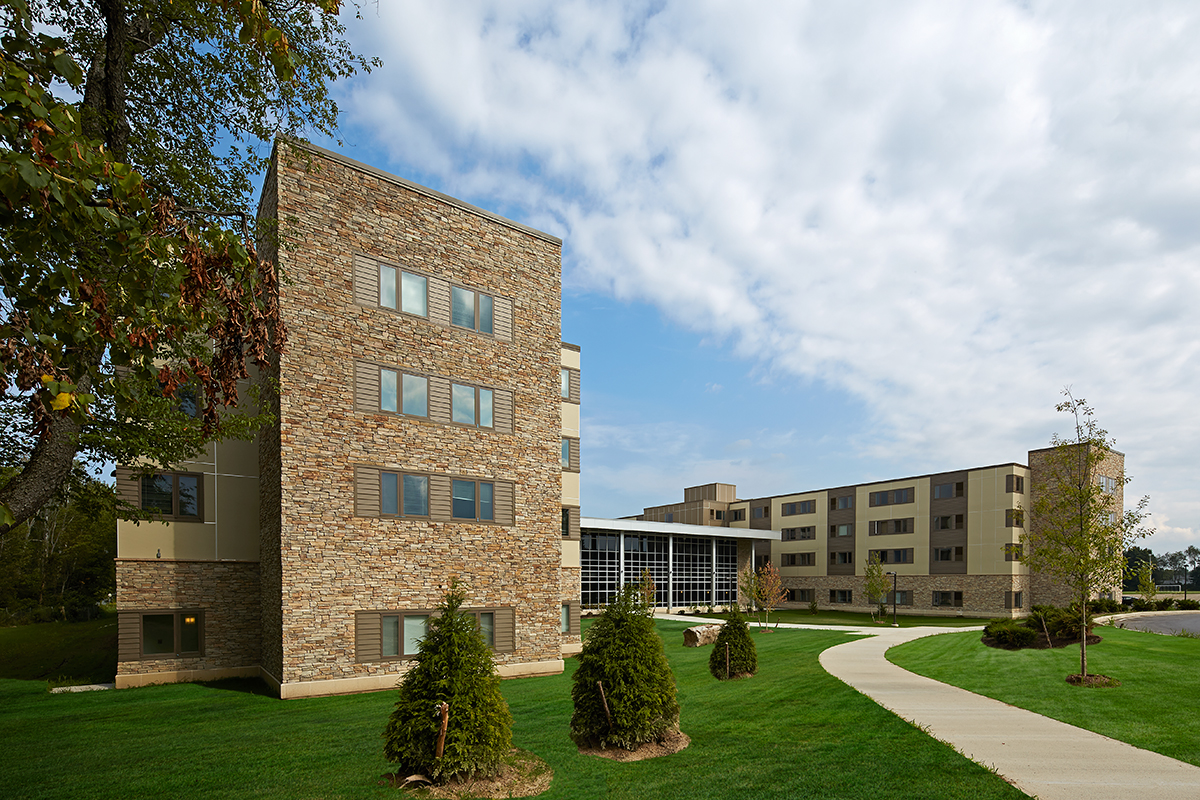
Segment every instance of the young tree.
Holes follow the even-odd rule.
[[[758,606],[759,586],[759,575],[750,563],[738,574],[738,600],[740,605],[744,605],[748,613],[755,613]]]
[[[332,132],[337,110],[325,83],[370,65],[352,54],[341,37],[336,0],[229,2],[218,0],[7,0],[0,0],[4,106],[0,126],[0,403],[23,411],[24,443],[15,474],[0,487],[0,534],[32,516],[61,486],[76,459],[167,465],[197,453],[211,438],[253,435],[263,418],[218,411],[236,402],[247,356],[259,363],[284,346],[275,267],[258,261],[247,209],[252,178],[266,162],[254,149],[277,135],[293,136],[307,128]],[[195,419],[178,408],[185,393],[199,406]],[[62,89],[83,97],[77,103],[54,94]]]
[[[1120,585],[1125,563],[1124,552],[1137,540],[1152,532],[1142,527],[1149,498],[1143,497],[1132,511],[1117,508],[1112,486],[1128,484],[1129,478],[1123,473],[1114,476],[1113,441],[1094,419],[1094,413],[1085,400],[1073,398],[1069,388],[1063,391],[1066,398],[1055,409],[1071,415],[1074,425],[1073,436],[1065,439],[1054,435],[1051,449],[1043,453],[1037,463],[1031,463],[1035,485],[1028,528],[1022,535],[1024,559],[1032,572],[1053,576],[1062,581],[1078,601],[1080,612],[1080,676],[1087,677],[1087,604],[1093,595]]]
[[[1137,590],[1142,600],[1148,604],[1154,602],[1157,594],[1157,589],[1154,577],[1153,561],[1149,561],[1140,562],[1136,570],[1137,586]]]
[[[877,614],[881,619],[886,612],[886,599],[890,584],[888,577],[885,573],[877,553],[871,553],[865,571],[866,592],[871,603],[878,603]],[[876,613],[872,612],[875,618]]]
[[[767,561],[758,572],[756,584],[756,599],[758,606],[765,611],[766,625],[769,625],[769,615],[786,599],[787,593],[778,570],[771,561]],[[763,630],[770,630],[765,626]]]
[[[662,641],[655,629],[651,609],[642,599],[638,584],[628,584],[605,606],[601,615],[587,631],[572,685],[573,713],[570,724],[570,737],[579,746],[618,747],[634,751],[642,743],[660,740],[665,732],[678,726],[679,711],[674,677],[666,658]]]
[[[384,754],[389,761],[400,764],[403,773],[420,773],[437,780],[458,776],[492,775],[511,748],[512,716],[500,690],[492,656],[473,615],[460,611],[466,592],[454,582],[439,607],[440,614],[428,618],[428,634],[420,641],[414,667],[404,676],[398,690],[399,696],[384,732]],[[437,747],[443,719],[438,710],[444,702],[448,706],[442,756],[438,758]]]
[[[756,647],[750,634],[745,619],[736,608],[723,625],[713,646],[709,661],[710,673],[719,680],[753,676],[757,671],[757,660]]]

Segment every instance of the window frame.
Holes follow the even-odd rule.
[[[856,534],[854,528],[855,523],[830,524],[830,538],[841,538],[852,537]],[[846,532],[841,532],[842,529],[846,529]]]
[[[450,285],[450,327],[464,330],[469,330],[481,335],[495,337],[495,318],[496,296],[491,293],[454,284]],[[473,327],[463,325],[454,321],[455,307],[454,297],[456,291],[472,293]],[[487,297],[490,302],[489,325],[490,330],[483,330],[481,325],[482,319],[480,297]]]
[[[378,274],[377,295],[379,308],[422,319],[429,320],[429,279],[427,275],[390,264],[378,263]],[[405,304],[404,275],[419,279],[424,282],[424,294],[423,303],[426,312],[422,314],[404,309]],[[393,291],[396,302],[395,307],[384,304],[384,270],[391,270],[394,274],[392,281],[394,282]]]
[[[931,530],[936,531],[963,530],[965,527],[965,514],[949,514],[947,515],[933,515],[931,522]],[[941,524],[943,520],[949,520],[945,527]]]
[[[1014,528],[1024,528],[1024,511],[1021,509],[1005,509],[1005,527]]]
[[[931,493],[934,500],[951,499],[959,498],[965,496],[965,481],[953,481],[946,483],[933,485]],[[939,494],[939,490],[944,487],[949,487],[950,493],[946,495]]]
[[[182,658],[199,658],[205,655],[205,608],[168,608],[166,609],[154,609],[138,610],[134,612],[138,617],[138,660],[156,660]],[[149,616],[173,616],[173,653],[145,653],[145,618]],[[195,651],[182,651],[182,634],[181,617],[195,615],[197,622],[197,635],[198,645]]]
[[[488,430],[495,430],[495,400],[496,390],[475,384],[458,382],[449,378],[450,390],[450,424],[462,427],[470,427]],[[473,389],[473,414],[474,422],[470,423],[460,421],[456,419],[456,397],[455,388]],[[490,394],[491,424],[482,424],[482,401],[484,392]]]
[[[829,602],[832,604],[853,604],[853,590],[845,589],[829,589]]]
[[[380,504],[380,518],[415,519],[430,519],[431,493],[430,477],[428,474],[407,472],[399,470],[380,469]],[[410,514],[405,512],[405,478],[415,478],[425,481],[425,514]],[[386,474],[396,476],[396,497],[397,509],[395,513],[384,512],[384,483]]]
[[[932,607],[937,608],[963,608],[963,592],[959,590],[941,590],[932,592]],[[950,596],[950,602],[940,602],[946,599],[946,595]]]
[[[1006,562],[1021,562],[1023,557],[1023,548],[1021,543],[1007,543],[1003,545]]]
[[[915,548],[881,548],[868,550],[868,560],[873,555],[878,555],[880,564],[888,564],[911,565],[914,563]],[[895,554],[904,554],[904,559],[898,559],[894,558]]]
[[[902,535],[915,533],[915,518],[894,518],[896,519],[874,520],[869,521],[868,526],[868,536],[895,535]],[[908,528],[905,530],[892,530],[888,528],[899,528],[901,527]]]
[[[939,546],[931,547],[931,551],[932,561],[940,563],[957,563],[965,561],[965,547],[956,545]],[[938,554],[943,551],[949,551],[949,558],[940,558]]]
[[[745,509],[730,509],[731,516],[729,521],[734,522],[741,521],[745,521]]]
[[[830,498],[830,511],[847,510],[852,510],[854,507],[854,495],[842,495]]]
[[[154,511],[163,522],[204,522],[204,473],[184,471],[164,471],[160,472],[141,474],[137,482],[138,491],[139,507],[142,511]],[[144,482],[146,478],[154,479],[160,477],[172,477],[172,513],[168,514],[156,508],[145,508],[145,487]],[[196,501],[197,515],[185,515],[179,514],[179,477],[189,477],[196,478]]]
[[[386,414],[415,419],[430,420],[430,376],[423,374],[387,367],[380,366],[378,370],[379,374],[379,394],[377,404],[378,413]],[[421,414],[406,412],[405,408],[404,395],[405,397],[404,382],[405,377],[424,381],[425,386],[424,397],[425,412]],[[384,396],[384,373],[393,373],[396,377],[396,410],[384,408],[383,402]]]
[[[1024,476],[1009,473],[1005,477],[1005,481],[1006,485],[1005,490],[1006,493],[1025,494],[1024,483]]]
[[[451,522],[478,522],[488,524],[496,524],[495,518],[496,514],[496,500],[495,481],[469,478],[451,477]],[[460,483],[465,484],[474,484],[474,494],[473,501],[475,513],[475,517],[466,517],[457,515],[456,503],[458,499],[455,495],[455,485]],[[491,518],[486,518],[479,515],[483,504],[482,489],[485,485],[490,487],[491,495]]]

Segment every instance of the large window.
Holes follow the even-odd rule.
[[[933,499],[951,499],[964,496],[965,486],[964,482],[954,482],[934,485],[933,490]]]
[[[428,417],[428,381],[426,377],[402,373],[389,369],[380,369],[380,411],[399,413],[411,416]]]
[[[381,265],[379,269],[379,290],[380,306],[424,317],[428,316],[427,305],[427,281],[426,277],[399,270],[391,266]]]
[[[1006,493],[1024,493],[1024,477],[1013,474],[1005,475],[1006,481]]]
[[[932,549],[934,562],[962,562],[964,559],[964,547],[960,546],[952,547],[936,547]]]
[[[203,476],[195,473],[160,473],[141,476],[141,506],[143,510],[156,512],[166,519],[182,521],[202,521],[202,494]]]
[[[938,591],[933,593],[932,603],[934,607],[963,607],[963,592],[959,591]]]
[[[915,493],[912,487],[888,491],[872,492],[869,496],[869,505],[873,507],[880,506],[911,503],[914,502]]]
[[[1022,545],[1018,543],[1010,543],[1004,545],[1005,559],[1006,562],[1018,562],[1022,560]]]
[[[900,519],[871,521],[868,524],[868,535],[872,536],[911,533],[914,531],[914,518],[904,518]]]
[[[1006,527],[1017,527],[1019,528],[1024,526],[1024,512],[1020,509],[1006,509],[1005,514],[1005,523]]]
[[[198,609],[192,610],[170,610],[145,613],[141,614],[141,654],[143,658],[196,656],[203,655],[203,611]]]
[[[788,553],[782,554],[782,566],[815,566],[815,553],[811,552],[803,553]]]
[[[381,485],[380,510],[384,516],[426,517],[429,515],[429,480],[427,476],[405,474],[385,471],[380,474]]]
[[[838,497],[830,498],[830,510],[841,510],[852,509],[854,506],[854,499],[853,495],[847,495]]]
[[[783,541],[802,540],[811,540],[816,538],[816,529],[815,525],[796,528],[784,528],[781,532]]]
[[[585,608],[594,608],[608,602],[620,587],[620,568],[619,538],[617,534],[590,533],[584,530],[581,535],[581,602]]]
[[[964,514],[950,515],[936,516],[932,518],[932,530],[961,530],[964,526]]]
[[[494,485],[490,482],[459,480],[452,480],[452,518],[457,519],[473,519],[483,521],[494,521]]]
[[[849,551],[836,551],[829,553],[829,563],[832,565],[844,565],[853,564],[853,552]]]
[[[839,590],[831,589],[829,592],[829,602],[837,604],[851,604],[853,596],[852,590]]]
[[[656,587],[654,605],[661,607],[666,606],[669,600],[668,589],[669,544],[667,536],[640,535],[628,533],[623,536],[624,556],[624,572],[623,583],[639,583],[644,573],[648,571]]]
[[[493,390],[467,385],[451,384],[452,420],[455,423],[480,427],[493,427]]]
[[[451,321],[454,326],[462,327],[488,334],[493,334],[493,297],[481,293],[458,287],[451,287]]]
[[[792,503],[784,503],[782,506],[782,514],[786,516],[800,514],[816,513],[815,500],[808,500]]]
[[[877,556],[880,564],[909,564],[913,563],[914,548],[903,548],[901,549],[886,549],[870,550],[869,555]]]
[[[830,537],[848,537],[854,535],[854,523],[849,523],[845,524],[830,525]]]

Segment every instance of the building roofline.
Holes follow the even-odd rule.
[[[547,233],[475,206],[453,197],[355,160],[341,154],[306,141],[292,139],[283,141],[292,146],[309,151],[356,170],[404,188],[446,203],[460,209],[541,239],[561,247],[564,240]],[[276,148],[281,140],[277,138]]]
[[[581,348],[579,345],[567,343],[566,341],[561,342],[561,347],[567,349],[572,350],[576,352],[581,352]]]
[[[654,534],[666,534],[720,538],[769,540],[779,541],[781,537],[781,531],[718,527],[677,523],[667,523],[637,520],[582,517],[580,521],[580,530],[586,529]]]
[[[1056,449],[1055,445],[1050,447],[1040,448],[1028,451],[1031,453],[1037,453],[1048,452]],[[1111,453],[1125,457],[1126,455],[1124,452],[1116,450],[1113,448],[1109,448]],[[1073,443],[1064,443],[1068,446]]]

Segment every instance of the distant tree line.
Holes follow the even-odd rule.
[[[1133,547],[1125,551],[1128,567],[1125,578],[1123,588],[1126,593],[1137,592],[1137,573],[1140,567],[1147,562],[1152,563],[1154,583],[1159,585],[1168,584],[1178,584],[1190,590],[1200,587],[1200,548],[1189,546],[1185,550],[1157,554],[1145,547]]]

